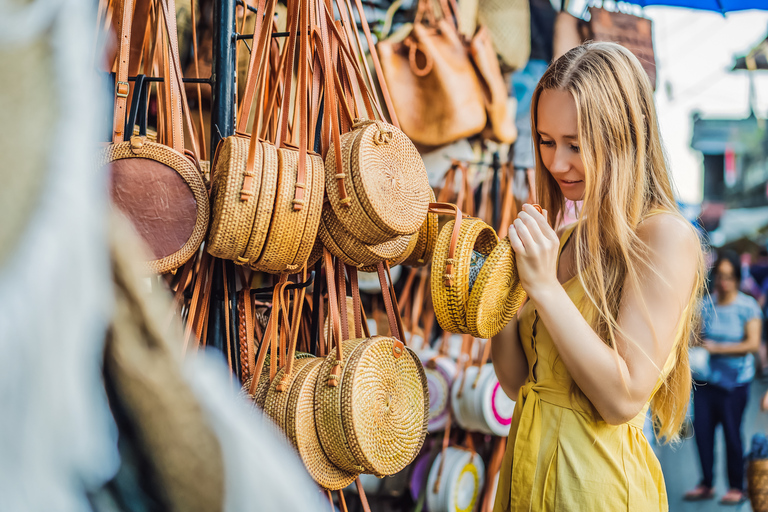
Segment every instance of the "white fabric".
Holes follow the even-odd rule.
[[[227,368],[219,355],[210,351],[187,359],[185,366],[185,376],[204,409],[221,444],[226,475],[226,487],[225,510],[231,512],[250,510],[311,512],[317,510],[327,511],[329,507],[327,498],[312,480],[292,448],[281,438],[274,433],[275,426],[267,423],[262,414],[238,395],[229,380]]]
[[[92,147],[97,135],[100,99],[88,60],[90,53],[88,35],[93,34],[94,3],[83,0],[39,0],[20,8],[18,3],[0,0],[0,51],[7,52],[41,38],[49,41],[57,95],[54,99],[58,113],[53,144],[40,150],[50,152],[49,171],[36,209],[25,232],[0,271],[0,477],[0,510],[34,512],[91,510],[83,491],[101,486],[117,469],[116,435],[101,381],[101,353],[110,310],[111,278],[105,240],[106,182],[93,166]],[[4,165],[0,154],[0,175],[16,171]],[[6,116],[2,123],[15,123]]]

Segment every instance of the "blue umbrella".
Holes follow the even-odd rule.
[[[768,0],[630,0],[630,3],[636,4],[644,7],[653,5],[682,7],[694,9],[713,11],[723,13],[737,11],[754,9],[763,10],[768,10]]]

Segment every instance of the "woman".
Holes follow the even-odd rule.
[[[722,504],[738,504],[746,500],[743,486],[744,480],[743,446],[741,436],[741,423],[748,399],[750,383],[756,374],[753,353],[759,349],[761,330],[762,313],[756,299],[738,290],[742,278],[740,261],[737,254],[727,251],[721,254],[713,267],[715,294],[710,298],[704,300],[702,310],[702,328],[703,346],[710,354],[707,374],[694,391],[694,432],[702,470],[702,479],[699,485],[684,496],[688,500],[713,499],[714,436],[716,425],[722,424],[727,457],[729,490],[721,499]]]
[[[528,204],[508,232],[521,281],[530,299],[517,316],[492,343],[493,361],[500,383],[508,395],[518,397],[500,477],[495,511],[651,511],[668,510],[664,481],[659,464],[641,430],[649,405],[661,437],[674,440],[685,415],[691,386],[687,349],[704,275],[701,245],[691,225],[678,213],[659,136],[650,82],[636,58],[623,47],[610,43],[592,43],[575,48],[552,64],[540,81],[532,99],[532,129],[535,144],[537,196],[545,211],[541,215]],[[578,222],[556,233],[548,223],[561,221],[565,200],[583,201]]]

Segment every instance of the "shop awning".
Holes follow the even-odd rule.
[[[738,11],[754,9],[761,10],[768,10],[768,2],[765,0],[630,0],[630,3],[636,4],[644,7],[654,5],[680,7],[712,11],[724,13]]]
[[[720,217],[719,228],[709,233],[711,246],[720,247],[742,238],[749,238],[751,239],[764,238],[764,234],[768,225],[768,206],[764,207],[746,208],[725,210]]]

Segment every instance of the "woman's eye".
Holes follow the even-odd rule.
[[[548,147],[550,147],[554,146],[554,141],[552,141],[540,140],[540,145]]]
[[[574,153],[579,153],[580,151],[580,150],[579,146],[573,145],[570,146],[570,147],[572,151],[576,152]]]

